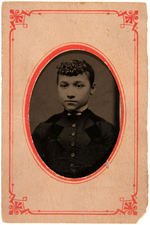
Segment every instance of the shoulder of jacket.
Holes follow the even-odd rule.
[[[95,123],[100,122],[106,122],[104,121],[106,120],[101,117],[97,115],[90,110],[89,111],[89,115],[90,117]]]
[[[105,131],[106,129],[106,131],[109,130],[114,130],[115,129],[113,125],[109,122],[107,121],[103,118],[99,116],[98,116],[91,111],[90,110],[90,115],[91,119],[92,119],[99,129],[101,129]]]
[[[63,111],[62,113],[56,114],[52,116],[43,123],[55,123],[60,119],[63,114]]]
[[[32,135],[32,136],[36,136],[40,138],[44,138],[51,129],[51,128],[53,125],[54,124],[59,120],[60,117],[61,119],[62,113],[58,113],[60,114],[56,114],[50,117],[50,118],[45,121],[40,123],[35,129]]]

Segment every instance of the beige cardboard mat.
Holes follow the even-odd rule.
[[[2,118],[3,127],[2,142],[2,214],[4,222],[65,222],[88,223],[136,223],[146,210],[147,202],[147,141],[146,136],[147,114],[147,42],[146,38],[147,32],[146,28],[147,18],[146,5],[142,3],[72,3],[9,2],[3,3],[2,16],[2,37],[3,41],[2,52],[2,77],[3,81]],[[92,70],[96,78],[93,80]]]

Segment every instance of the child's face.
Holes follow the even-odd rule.
[[[58,92],[60,101],[66,110],[70,111],[75,110],[79,110],[80,108],[88,103],[89,97],[93,92],[93,87],[91,87],[89,80],[86,74],[80,74],[76,76],[71,76],[59,75],[58,82]]]

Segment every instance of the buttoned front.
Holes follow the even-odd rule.
[[[85,112],[78,115],[65,112],[51,118],[47,121],[43,123],[36,128],[33,134],[33,140],[37,150],[42,159],[50,169],[61,175],[66,177],[70,177],[74,178],[86,176],[92,173],[102,166],[108,158],[112,151],[116,140],[117,136],[112,125],[107,122],[101,118],[94,115],[90,110],[86,110]]]

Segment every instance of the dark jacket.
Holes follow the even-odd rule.
[[[103,119],[95,115],[94,113],[87,109],[81,114],[72,113],[72,114],[65,111],[59,114],[53,116],[46,121],[39,124],[34,131],[32,137],[37,151],[42,159],[49,168],[58,174],[65,177],[76,178],[83,177],[88,175],[94,172],[102,166],[106,161],[111,153],[116,142],[117,136],[114,127]]]

